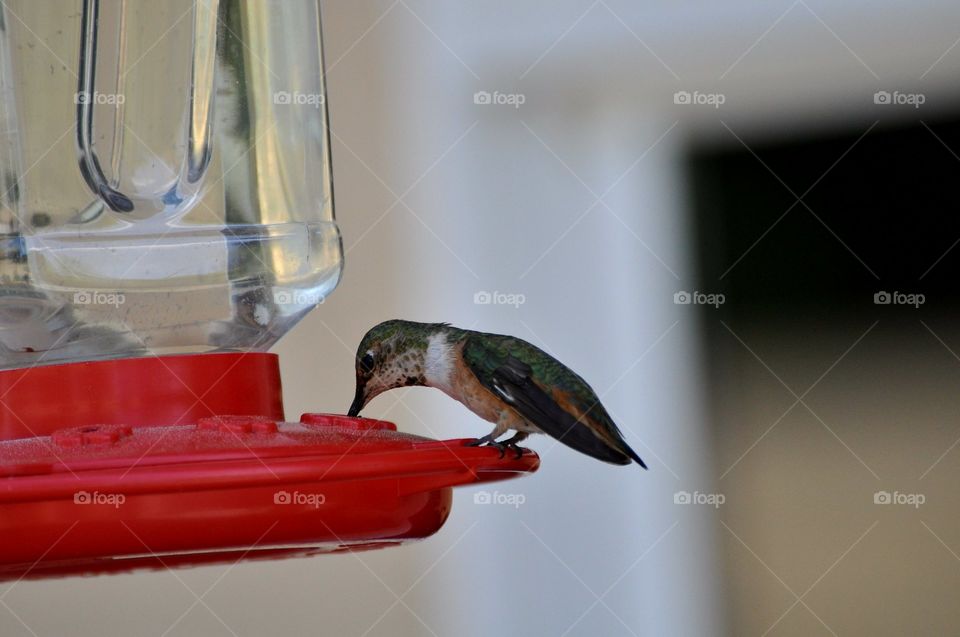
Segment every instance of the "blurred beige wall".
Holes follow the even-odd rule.
[[[728,497],[723,507],[724,544],[735,635],[786,635],[853,634],[861,635],[956,634],[960,621],[955,595],[960,578],[957,483],[960,479],[960,465],[957,461],[960,362],[937,338],[956,351],[960,330],[948,316],[929,323],[890,321],[880,307],[874,320],[836,324],[826,332],[817,319],[739,328],[735,334],[718,335],[716,382],[717,459],[721,477],[717,488]]]

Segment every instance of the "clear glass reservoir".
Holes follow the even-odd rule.
[[[0,7],[0,368],[122,356],[268,348],[336,286],[342,267],[341,239],[334,221],[318,0],[6,0]]]

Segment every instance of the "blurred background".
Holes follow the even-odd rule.
[[[338,290],[279,343],[287,412],[345,411],[353,394],[353,350],[366,329],[385,318],[408,318],[518,335],[554,354],[588,379],[651,470],[603,465],[542,437],[528,442],[543,458],[540,472],[519,480],[480,487],[455,490],[452,517],[436,536],[418,544],[375,552],[82,580],[20,583],[0,597],[0,635],[42,635],[832,635],[960,634],[960,565],[960,435],[960,326],[957,321],[960,220],[954,180],[960,172],[960,4],[943,1],[630,2],[622,0],[454,3],[435,0],[336,0],[323,2],[337,215],[346,251],[346,272]],[[415,387],[381,396],[364,413],[395,421],[402,430],[439,438],[483,435],[489,426],[438,392]]]

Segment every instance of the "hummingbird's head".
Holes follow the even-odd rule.
[[[448,329],[446,324],[432,324],[398,320],[391,320],[379,324],[370,329],[362,339],[356,354],[356,392],[348,413],[352,417],[357,416],[369,401],[379,394],[397,387],[425,384],[424,372],[425,358],[430,336],[439,330]]]

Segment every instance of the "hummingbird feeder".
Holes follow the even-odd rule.
[[[0,579],[40,578],[292,556],[393,545],[436,533],[450,512],[452,486],[509,478],[537,469],[536,455],[501,457],[494,449],[465,447],[462,440],[438,441],[398,432],[390,422],[311,412],[290,423],[284,415],[277,357],[265,351],[329,294],[339,281],[344,256],[334,217],[318,0],[182,0],[169,2],[86,0],[7,0],[0,10],[0,533]]]

